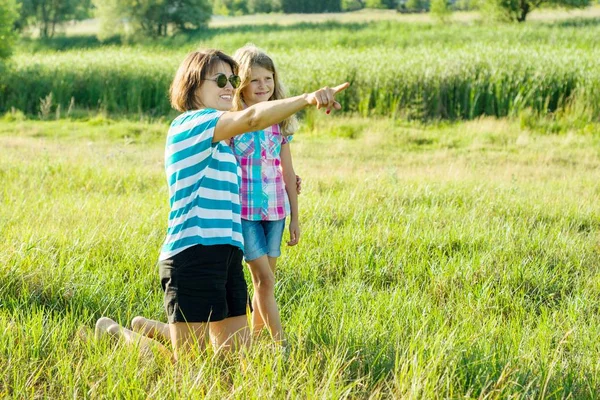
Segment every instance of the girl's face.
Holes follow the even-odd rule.
[[[250,84],[244,88],[242,92],[242,98],[247,106],[251,106],[259,102],[268,101],[274,92],[274,73],[260,66],[252,66],[251,71]]]
[[[216,81],[215,81],[220,74],[224,74],[228,78],[233,75],[230,65],[224,62],[220,62],[214,66],[200,86],[196,91],[196,95],[202,105],[206,108],[211,108],[222,111],[227,111],[231,109],[233,96],[235,90],[232,85],[228,80],[224,88],[219,88]]]

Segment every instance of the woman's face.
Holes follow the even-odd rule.
[[[218,87],[216,80],[219,74],[225,74],[226,78],[232,76],[233,72],[229,64],[223,62],[219,62],[209,72],[200,86],[196,91],[196,95],[203,107],[207,108],[211,108],[222,111],[229,111],[232,107],[232,101],[235,90],[228,80],[227,83],[222,89]]]
[[[251,71],[250,84],[244,88],[242,92],[242,97],[247,106],[251,106],[257,103],[269,100],[269,98],[273,95],[275,83],[273,73],[267,69],[259,66],[252,66]]]

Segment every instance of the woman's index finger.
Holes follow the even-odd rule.
[[[349,87],[350,83],[348,82],[346,82],[333,88],[334,94],[336,94],[344,90],[348,87]]]

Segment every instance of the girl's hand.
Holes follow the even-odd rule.
[[[288,246],[294,246],[299,243],[300,236],[300,232],[299,225],[297,221],[291,221],[289,225],[290,240],[287,243]]]
[[[340,92],[344,90],[350,85],[346,82],[333,88],[325,87],[314,92],[308,94],[307,99],[308,103],[317,107],[317,109],[326,108],[328,113],[330,112],[332,107],[333,108],[340,111],[341,106],[335,99],[335,95]]]
[[[298,195],[302,194],[301,193],[301,188],[302,180],[300,176],[296,175],[296,190]]]

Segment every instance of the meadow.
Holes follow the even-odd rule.
[[[274,351],[265,337],[244,358],[218,361],[208,352],[173,368],[165,360],[140,358],[130,347],[82,338],[79,331],[89,332],[98,316],[108,315],[127,325],[134,315],[164,318],[156,265],[168,210],[162,165],[165,123],[96,119],[88,121],[13,121],[0,124],[2,194],[0,262],[2,266],[0,320],[0,394],[15,398],[117,397],[302,398],[502,398],[511,397],[594,398],[600,387],[600,273],[600,142],[599,127],[589,134],[539,134],[517,121],[488,119],[459,123],[429,124],[373,119],[312,116],[294,142],[295,164],[305,183],[301,199],[302,243],[296,248],[284,248],[276,290],[292,349],[288,359]]]
[[[588,96],[597,96],[598,20],[570,19],[515,26],[498,25],[496,32],[478,24],[397,23],[393,21],[349,22],[362,30],[354,35],[347,24],[332,22],[275,27],[215,27],[203,38],[178,37],[154,43],[101,45],[88,38],[63,38],[47,43],[25,40],[1,80],[0,155],[0,398],[288,398],[299,399],[382,398],[598,398],[600,382],[600,123]],[[165,320],[156,262],[165,233],[168,209],[163,163],[164,139],[172,112],[167,110],[165,88],[178,61],[195,45],[218,45],[231,52],[250,38],[276,55],[292,93],[354,73],[354,88],[344,99],[344,112],[333,115],[307,111],[292,144],[295,168],[304,180],[300,201],[301,243],[292,249],[284,246],[275,288],[291,349],[288,355],[275,350],[266,334],[244,355],[221,358],[211,352],[191,355],[174,366],[158,354],[141,356],[133,346],[92,338],[94,322],[104,314],[127,326],[135,315]],[[441,114],[424,99],[442,98],[427,81],[446,87],[444,81],[481,89],[491,111],[463,115],[457,99],[454,114]],[[412,100],[384,103],[391,87]],[[42,107],[39,100],[53,92],[52,103]],[[7,90],[20,78],[20,94]],[[509,95],[511,90],[523,90],[522,97]]]

